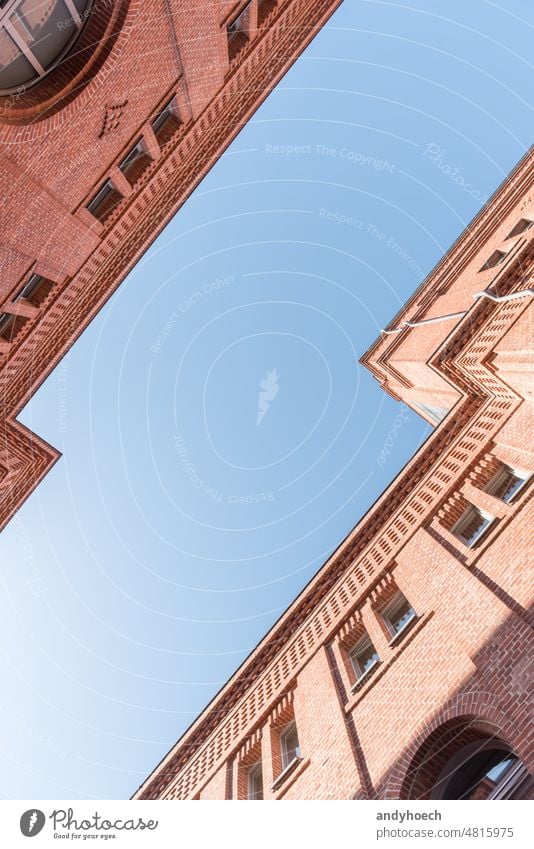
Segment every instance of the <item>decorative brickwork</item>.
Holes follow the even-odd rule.
[[[480,781],[475,793],[511,792],[516,798],[532,795],[533,751],[528,658],[532,643],[532,579],[526,561],[532,487],[530,478],[509,504],[485,488],[502,464],[532,474],[532,388],[528,373],[531,363],[534,230],[519,223],[534,220],[534,153],[530,151],[362,359],[388,392],[417,409],[449,411],[413,459],[341,545],[302,594],[138,791],[136,798],[187,799],[242,798],[249,793],[248,769],[260,760],[264,798],[429,798],[439,791],[443,773],[467,747],[480,744],[508,754],[516,780],[511,791]],[[218,4],[97,0],[75,46],[58,68],[33,87],[0,99],[0,141],[3,158],[2,180],[4,273],[0,282],[0,526],[4,525],[57,459],[57,451],[15,421],[18,413],[338,4],[340,0],[256,0],[221,9]],[[475,546],[464,545],[453,527],[469,504],[494,518]],[[367,633],[380,661],[357,683],[347,652]],[[283,733],[295,721],[300,754],[284,767]],[[398,593],[412,612],[388,623],[386,614]],[[131,87],[141,56],[144,86]],[[140,143],[142,154],[131,167],[123,165]]]
[[[98,137],[101,138],[117,129],[124,111],[129,101],[125,100],[120,103],[106,106],[101,130]]]
[[[264,798],[428,798],[461,786],[442,780],[443,769],[477,740],[492,759],[502,757],[511,777],[503,790],[485,779],[472,792],[479,798],[492,793],[509,793],[515,798],[532,795],[534,762],[527,658],[532,649],[532,575],[528,573],[526,553],[532,487],[528,481],[509,505],[485,491],[485,486],[503,462],[534,473],[534,458],[527,448],[532,428],[532,410],[523,381],[522,359],[532,344],[532,307],[530,289],[534,264],[534,244],[529,229],[517,237],[499,269],[477,271],[517,222],[533,180],[534,152],[529,153],[400,314],[401,318],[416,307],[415,316],[438,315],[443,292],[456,301],[454,322],[410,327],[378,340],[362,361],[406,403],[412,404],[419,389],[402,370],[409,357],[427,369],[429,403],[453,408],[398,477],[336,551],[297,600],[134,796],[150,799],[214,798],[215,776],[243,762],[242,746],[261,731]],[[496,518],[474,547],[466,545],[450,530],[469,503]],[[279,714],[296,721],[302,758],[289,776],[280,775]],[[380,659],[359,684],[348,662],[348,651],[366,634]],[[513,297],[502,302],[471,295],[484,289]],[[390,617],[392,603],[401,611]]]
[[[43,80],[25,92],[0,98],[0,142],[3,159],[2,193],[4,226],[1,253],[5,268],[0,284],[0,313],[12,314],[7,336],[0,337],[0,455],[8,473],[0,479],[0,529],[57,459],[57,451],[16,423],[17,414],[275,85],[342,0],[282,0],[262,6],[260,19],[256,0],[249,6],[246,44],[230,66],[226,41],[225,10],[211,2],[183,3],[95,0],[86,24],[71,54]],[[12,300],[33,274],[43,275],[52,282],[33,312]],[[118,166],[142,138],[146,155],[126,179]],[[91,203],[108,180],[113,188],[99,214]],[[172,98],[172,117],[158,129],[156,118]],[[143,62],[143,86],[132,91],[132,78],[139,73],[139,61]]]

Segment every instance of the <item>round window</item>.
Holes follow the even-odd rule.
[[[48,73],[60,61],[79,34],[86,20],[92,0],[0,0],[0,95],[23,90],[32,85]]]

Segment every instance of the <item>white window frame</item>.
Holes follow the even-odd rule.
[[[46,279],[43,275],[33,273],[32,272],[23,286],[15,296],[13,300],[18,301],[21,299],[27,299],[44,283]]]
[[[381,615],[391,636],[392,641],[397,639],[418,617],[417,613],[409,601],[400,590],[398,591],[393,598],[385,607],[381,612]],[[394,615],[394,611],[404,603],[408,604],[411,614],[404,624],[397,630],[391,620]]]
[[[495,517],[475,505],[469,505],[451,529],[453,535],[468,548],[473,548],[488,531],[495,521]],[[471,521],[473,513],[479,514],[483,521],[473,536],[468,539],[462,535],[462,528]]]
[[[5,313],[0,313],[0,333],[4,327],[9,324],[9,323],[12,318],[13,317],[9,314]]]
[[[296,748],[295,753],[291,756],[287,746],[287,738],[295,731],[298,741],[298,732],[295,720],[293,720],[285,726],[280,735],[280,749],[282,769],[282,774],[297,760],[301,759],[300,741]]]
[[[247,775],[247,799],[252,800],[257,800],[258,798],[254,789],[254,781],[258,774],[261,776],[262,791],[260,799],[263,799],[263,783],[262,764],[261,760],[249,767]]]
[[[434,424],[437,425],[447,416],[450,410],[449,409],[426,404],[426,403],[419,401],[414,401],[415,406],[417,407],[431,419]]]
[[[380,658],[372,641],[367,633],[349,650],[349,658],[358,683],[372,671],[380,662]],[[358,655],[368,648],[372,648],[373,652],[376,656],[368,667],[364,669],[358,659]]]
[[[484,489],[484,491],[501,501],[508,504],[513,502],[529,481],[531,474],[519,469],[514,468],[502,463],[502,466],[490,480]],[[504,475],[511,474],[521,482],[510,497],[501,497],[493,494],[504,477]]]
[[[250,0],[232,20],[227,24],[226,29],[228,42],[230,43],[238,34],[243,33],[247,36],[247,24],[248,22],[247,17],[250,12],[252,4],[251,0]]]

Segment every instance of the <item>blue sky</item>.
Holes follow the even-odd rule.
[[[454,2],[415,0],[408,3],[346,0],[19,417],[64,455],[1,536],[1,613],[1,798],[125,798],[132,793],[428,435],[429,427],[413,413],[402,419],[394,447],[382,466],[378,458],[401,409],[356,361],[532,142],[531,52],[532,9],[528,0]],[[266,398],[258,425],[260,393]]]

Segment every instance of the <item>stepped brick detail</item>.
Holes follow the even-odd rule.
[[[247,798],[247,773],[261,765],[264,799],[435,798],[461,791],[442,776],[452,774],[462,755],[509,758],[501,784],[487,776],[469,791],[478,799],[493,794],[515,798],[534,797],[531,654],[533,642],[532,573],[528,556],[528,528],[532,526],[532,405],[526,377],[532,351],[534,227],[510,238],[519,218],[533,217],[534,154],[531,149],[507,179],[362,359],[388,392],[428,417],[435,427],[429,438],[240,668],[134,795],[136,799]],[[469,505],[493,520],[472,547],[453,533],[455,523]],[[489,482],[502,467],[519,470],[525,481],[509,504],[486,490]],[[362,674],[350,662],[350,651],[367,636],[378,658]],[[284,768],[282,728],[295,721],[298,736],[298,755]],[[496,248],[506,252],[505,261],[495,268],[480,270]],[[453,313],[456,317],[430,324],[418,322]]]
[[[55,462],[59,452],[15,421],[19,412],[317,32],[342,0],[288,0],[214,3],[156,0],[141,4],[140,0],[94,0],[85,27],[69,56],[43,80],[29,89],[0,97],[0,133],[2,220],[0,298],[0,316],[18,316],[0,332],[0,526],[2,528]],[[246,9],[247,37],[236,56],[229,56],[228,24]],[[36,308],[32,310],[21,293],[33,274],[48,281]],[[127,179],[118,167],[141,139],[145,153]],[[157,127],[157,118],[170,105],[171,116]],[[103,188],[107,195],[99,205],[98,194]],[[131,87],[142,72],[142,85]]]

